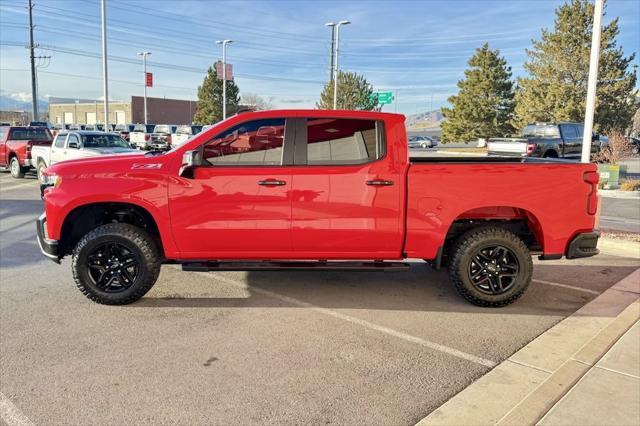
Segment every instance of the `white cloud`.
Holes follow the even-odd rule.
[[[23,102],[30,101],[32,100],[32,96],[31,93],[25,92],[18,92],[14,93],[8,94],[11,99]]]

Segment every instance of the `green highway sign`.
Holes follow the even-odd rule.
[[[390,104],[392,103],[394,99],[393,94],[392,92],[376,92],[371,95],[371,96],[373,100],[377,100],[378,104],[384,105],[385,104]]]

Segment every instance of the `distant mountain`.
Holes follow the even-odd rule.
[[[17,99],[4,95],[0,95],[0,110],[9,111],[29,111],[32,109],[32,105],[31,101],[24,101]],[[38,106],[40,111],[48,111],[48,102],[43,99],[39,99]]]
[[[407,116],[406,119],[406,126],[409,130],[436,129],[440,129],[441,123],[444,119],[440,110],[431,111]]]

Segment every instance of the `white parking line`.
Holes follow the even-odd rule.
[[[278,299],[285,302],[312,310],[316,312],[346,321],[376,331],[413,343],[454,356],[455,357],[476,363],[486,367],[493,368],[496,364],[495,362],[470,354],[433,342],[379,325],[329,309],[320,307],[297,299],[257,287],[251,286],[227,277],[216,275],[216,279],[240,288],[246,289],[250,289],[250,291]]]
[[[38,182],[35,180],[30,180],[30,181],[22,183],[11,185],[0,184],[0,190],[10,190],[21,187],[28,186],[34,186],[34,182]]]
[[[601,293],[597,291],[570,285],[552,282],[536,279],[531,280],[537,283],[552,286],[559,287],[576,291],[578,291],[595,295],[600,295]]]
[[[34,424],[31,420],[2,393],[0,391],[0,417],[6,422],[8,426],[33,426]]]

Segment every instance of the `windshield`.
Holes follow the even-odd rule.
[[[154,127],[153,133],[164,133],[168,134],[172,133],[172,131],[171,126],[167,125],[158,125]]]
[[[51,141],[52,139],[51,135],[48,129],[44,128],[15,128],[11,130],[8,139],[11,140],[32,140],[47,141]]]
[[[109,134],[98,134],[94,135],[81,135],[83,147],[86,148],[130,148],[129,144],[117,135]]]

